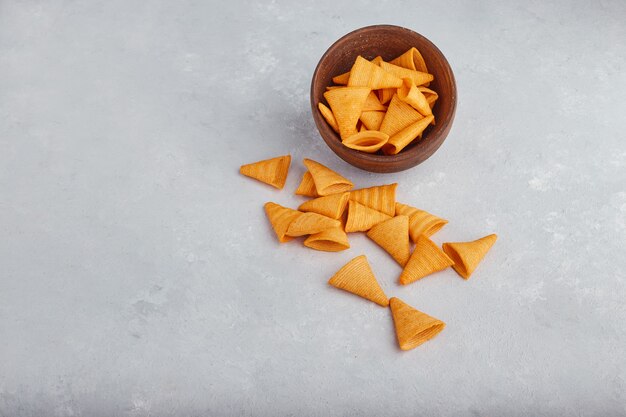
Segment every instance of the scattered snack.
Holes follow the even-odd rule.
[[[350,192],[350,199],[369,207],[391,216],[395,216],[395,195],[397,183],[387,185],[377,186],[362,189],[358,189]]]
[[[306,171],[303,176],[302,180],[295,193],[297,195],[312,197],[317,197],[319,196],[315,187],[315,182],[314,184],[313,178],[310,172]]]
[[[441,271],[454,264],[454,261],[447,256],[434,242],[424,235],[421,235],[417,240],[412,254],[402,272],[399,278],[400,284],[407,285],[435,272]]]
[[[313,212],[335,219],[339,219],[343,214],[348,203],[350,194],[348,192],[343,193],[333,194],[306,201],[298,207],[298,210],[305,212]]]
[[[497,240],[497,234],[492,234],[471,242],[465,242],[443,243],[443,250],[454,262],[453,267],[457,273],[467,280],[475,270],[486,254]]]
[[[404,215],[400,215],[384,221],[374,226],[367,232],[367,236],[371,239],[386,251],[402,266],[406,264],[410,256],[409,227],[409,217]]]
[[[314,183],[317,194],[321,196],[348,191],[353,188],[354,184],[342,176],[323,165],[315,161],[305,158],[304,163],[311,175]]]
[[[395,327],[398,343],[401,350],[411,350],[434,337],[444,329],[445,323],[422,312],[415,309],[396,297],[392,297],[389,302]]]
[[[291,221],[287,230],[286,235],[294,237],[318,233],[328,229],[341,227],[341,223],[337,220],[321,215],[317,213],[309,212],[304,213],[300,212],[301,214]]]
[[[353,259],[341,268],[328,282],[331,285],[360,296],[376,303],[384,307],[389,306],[389,300],[380,286],[373,273],[365,255],[360,255]]]
[[[361,204],[351,199],[348,204],[348,212],[346,220],[345,229],[346,232],[365,232],[371,229],[374,225],[391,218],[391,216]]]
[[[240,166],[240,173],[244,175],[258,180],[279,189],[283,188],[286,181],[291,160],[291,156],[287,155],[278,157]]]
[[[395,203],[395,215],[409,215],[409,231],[411,239],[415,244],[420,235],[431,236],[443,228],[449,221],[438,217],[420,209],[400,203]]]
[[[340,227],[325,230],[316,234],[312,234],[304,241],[304,245],[313,249],[322,251],[335,252],[341,251],[350,248],[348,238],[344,230]]]
[[[286,235],[287,231],[291,223],[303,213],[290,208],[284,207],[272,202],[267,202],[264,207],[267,216],[273,228],[280,243],[286,243],[294,238]]]

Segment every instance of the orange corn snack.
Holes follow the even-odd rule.
[[[453,267],[460,276],[467,280],[475,270],[486,254],[491,248],[497,239],[497,234],[492,234],[471,242],[465,242],[443,243],[443,251],[454,261]]]
[[[350,248],[350,247],[346,233],[340,228],[333,228],[311,235],[304,241],[304,245],[313,249],[321,251],[336,252],[345,250]]]
[[[365,111],[361,113],[360,120],[363,124],[368,130],[379,130],[381,123],[385,116],[385,112],[379,111]]]
[[[396,95],[394,95],[390,103],[379,129],[382,132],[387,134],[391,137],[405,128],[424,118],[420,113],[408,104],[404,102]]]
[[[371,91],[368,96],[363,107],[362,112],[371,111],[386,111],[387,107],[380,103],[380,102],[377,95],[374,91]]]
[[[287,155],[278,157],[240,166],[240,173],[244,175],[265,183],[279,189],[283,188],[286,181],[291,160],[291,156]]]
[[[400,79],[405,78],[411,78],[417,86],[423,85],[430,82],[434,80],[434,76],[430,74],[424,72],[416,71],[405,68],[388,63],[384,61],[380,63],[380,68],[389,73]]]
[[[401,350],[410,350],[420,345],[434,337],[445,328],[445,323],[439,320],[413,308],[396,297],[390,298],[390,306],[394,322],[398,343]]]
[[[387,185],[377,186],[361,189],[351,191],[350,195],[350,199],[393,217],[395,213],[395,195],[397,183]]]
[[[386,134],[378,131],[370,130],[363,130],[358,133],[349,137],[342,141],[345,146],[349,148],[362,151],[368,153],[373,153],[377,151],[381,148],[388,142],[389,136]]]
[[[418,111],[421,115],[426,116],[431,115],[432,111],[428,102],[425,96],[418,88],[410,78],[403,78],[403,84],[397,91],[398,98]]]
[[[409,233],[412,241],[416,242],[420,235],[431,236],[443,228],[449,221],[438,217],[420,209],[400,203],[395,203],[395,215],[409,215]]]
[[[433,273],[440,271],[455,264],[434,242],[422,234],[417,240],[415,248],[399,278],[399,284],[406,285]]]
[[[342,74],[341,74],[332,78],[332,79],[335,84],[342,85],[347,85],[349,80],[350,75],[350,71],[347,72]]]
[[[340,135],[342,139],[356,133],[356,125],[361,113],[366,100],[371,90],[367,87],[343,87],[324,92],[324,96],[331,109],[336,121]]]
[[[374,302],[384,307],[389,306],[389,301],[387,297],[377,281],[365,256],[361,255],[353,259],[341,268],[328,282],[332,286],[339,288],[357,295]]]
[[[409,229],[409,216],[400,215],[382,222],[374,226],[367,232],[367,236],[375,242],[391,255],[402,267],[408,262],[410,254]]]
[[[268,202],[264,206],[267,218],[268,218],[280,243],[284,243],[293,239],[292,237],[285,235],[290,224],[303,213],[290,208],[284,207],[272,202]]]
[[[351,199],[348,204],[348,212],[346,222],[344,228],[346,232],[356,232],[367,231],[376,224],[391,218],[391,217],[381,212],[361,204]]]
[[[390,61],[391,64],[412,70],[428,73],[427,67],[425,62],[420,52],[414,47],[413,47],[400,56]]]
[[[392,98],[397,91],[397,89],[395,88],[387,88],[385,89],[380,89],[375,91],[377,91],[379,100],[383,105],[389,103]]]
[[[337,220],[316,213],[310,212],[300,213],[300,215],[293,220],[289,225],[286,232],[287,236],[296,237],[311,234],[315,234],[331,228],[337,228],[341,226],[341,223]]]
[[[384,154],[393,155],[398,153],[412,142],[412,141],[421,136],[424,131],[434,119],[434,115],[430,115],[406,127],[389,138],[388,142],[382,147]]]
[[[394,74],[386,71],[380,67],[385,63],[381,62],[379,66],[367,60],[360,56],[359,55],[356,59],[354,64],[350,71],[348,86],[355,87],[368,87],[372,89],[391,88],[397,88],[402,84],[402,80]]]
[[[321,197],[307,201],[300,205],[297,209],[303,212],[313,212],[335,219],[339,219],[342,215],[349,201],[349,192],[344,192]]]
[[[305,158],[304,163],[311,175],[313,179],[317,193],[321,196],[348,191],[353,188],[353,183],[342,176],[323,165],[318,162]]]
[[[438,93],[428,88],[423,86],[419,86],[418,89],[425,96],[428,103],[432,110],[432,107],[433,109],[435,103],[438,98]]]
[[[339,133],[339,128],[337,124],[337,122],[331,110],[326,106],[322,103],[318,103],[318,108],[323,117],[335,132]]]
[[[316,190],[312,175],[308,170],[303,175],[303,177],[295,193],[297,195],[301,195],[311,197],[318,197],[318,194]]]

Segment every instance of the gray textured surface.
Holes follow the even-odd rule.
[[[287,2],[139,2],[3,1],[0,11],[0,416],[351,415],[626,415],[626,100],[626,3],[619,1],[585,2],[438,2],[363,2],[357,7],[324,0],[296,7]],[[308,86],[316,61],[335,39],[354,28],[375,23],[393,23],[410,27],[432,39],[445,52],[458,78],[459,106],[453,131],[440,151],[418,168],[395,175],[368,175],[341,162],[319,140],[309,113]],[[266,200],[294,206],[303,200],[291,194],[303,172],[302,157],[318,159],[363,186],[398,181],[398,198],[451,219],[435,241],[471,239],[495,231],[501,238],[471,281],[460,280],[451,269],[404,289],[395,284],[400,267],[364,236],[354,237],[351,250],[337,255],[306,250],[297,242],[278,247],[261,209]],[[412,352],[397,350],[389,311],[328,287],[325,281],[344,261],[365,252],[386,291],[449,323],[442,335]],[[281,193],[237,175],[238,165],[288,152],[295,158],[286,187]]]

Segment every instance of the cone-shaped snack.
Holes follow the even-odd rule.
[[[348,84],[349,79],[350,75],[350,71],[347,72],[336,76],[332,79],[335,84],[342,85],[344,86]]]
[[[367,231],[377,224],[391,218],[391,217],[379,211],[361,204],[351,199],[348,204],[348,211],[346,223],[344,228],[346,232],[356,232]]]
[[[316,190],[312,175],[309,171],[306,171],[303,176],[302,180],[295,193],[297,195],[301,195],[311,197],[318,197],[318,194]]]
[[[321,251],[336,252],[348,249],[350,247],[346,233],[339,227],[326,230],[310,236],[304,241],[304,245],[313,249],[319,250]]]
[[[374,91],[371,91],[367,98],[362,110],[363,112],[368,111],[386,111],[387,107],[380,103],[380,102],[377,95]]]
[[[403,350],[410,350],[420,345],[434,337],[444,329],[445,323],[439,320],[413,308],[396,297],[390,298],[390,305],[399,346]]]
[[[381,89],[377,90],[379,100],[383,105],[389,103],[393,96],[396,94],[397,90],[396,88],[389,88],[385,89]]]
[[[311,234],[315,234],[331,228],[336,228],[341,226],[339,220],[334,219],[321,215],[317,213],[309,212],[304,213],[300,212],[300,215],[297,217],[290,223],[286,233],[289,236],[301,236]]]
[[[350,77],[348,82],[348,86],[357,87],[368,87],[372,89],[391,88],[397,88],[402,84],[402,80],[392,73],[384,71],[381,67],[367,60],[360,56],[358,56],[350,72]],[[382,61],[380,65],[385,64]]]
[[[244,175],[258,180],[279,189],[283,189],[287,177],[291,159],[291,155],[287,155],[278,157],[240,166],[240,173]]]
[[[407,146],[414,140],[419,137],[434,119],[434,115],[430,115],[406,127],[389,138],[388,142],[383,147],[383,152],[388,155],[394,155],[398,153]]]
[[[350,195],[350,199],[391,216],[395,216],[395,195],[397,183],[387,185],[377,186],[361,189],[351,191]]]
[[[326,86],[326,91],[339,88],[344,87],[341,85],[337,85],[333,86]]]
[[[328,103],[335,118],[341,137],[345,138],[357,132],[356,125],[362,111],[365,102],[371,90],[367,87],[343,87],[324,92],[324,96]]]
[[[403,80],[403,84],[397,91],[398,98],[412,107],[425,116],[431,115],[432,111],[428,102],[424,94],[417,88],[412,79],[404,78]]]
[[[387,111],[379,129],[382,132],[392,136],[399,132],[405,128],[424,118],[418,111],[408,104],[399,99],[398,95],[394,95],[390,103]]]
[[[287,242],[293,239],[292,237],[286,235],[289,226],[295,219],[299,217],[302,213],[296,210],[290,208],[284,207],[272,202],[268,202],[264,206],[266,214],[275,232],[278,239],[281,243]]]
[[[374,226],[367,232],[367,236],[375,242],[391,255],[402,267],[408,262],[410,254],[409,229],[409,220],[408,216],[400,215],[387,220]]]
[[[353,188],[353,183],[342,176],[323,165],[313,160],[307,159],[305,158],[303,162],[311,174],[314,182],[317,193],[321,196],[348,191]]]
[[[349,201],[349,192],[344,192],[321,197],[307,201],[302,204],[297,209],[304,212],[313,212],[335,219],[339,219],[342,215]]]
[[[402,285],[406,285],[422,278],[428,275],[442,270],[454,264],[454,262],[432,241],[428,237],[421,235],[417,240],[415,248],[405,267],[400,276],[399,281]]]
[[[381,123],[385,116],[385,112],[379,111],[365,111],[361,113],[360,119],[364,126],[369,130],[379,130]]]
[[[342,142],[346,147],[368,153],[373,153],[379,150],[382,146],[386,144],[389,138],[388,134],[373,130],[362,130],[362,131],[343,140]]]
[[[334,131],[338,133],[339,131],[338,125],[332,112],[329,108],[322,103],[318,103],[318,108],[320,112],[324,118]]]
[[[418,90],[425,96],[428,103],[431,108],[432,109],[438,97],[438,93],[426,87],[420,86],[419,85]]]
[[[389,300],[380,286],[372,271],[365,255],[360,255],[352,260],[341,268],[328,282],[331,285],[360,296],[376,303],[384,307],[389,306]]]
[[[381,62],[380,67],[385,71],[393,75],[398,78],[411,78],[417,86],[423,85],[428,83],[434,80],[434,75],[423,72],[410,70],[402,67],[398,66],[385,62]]]
[[[405,215],[409,216],[409,233],[412,241],[417,242],[418,237],[423,234],[428,238],[443,228],[449,221],[438,217],[420,209],[400,203],[396,203],[395,208],[395,215]]]
[[[403,54],[390,62],[391,64],[412,70],[428,73],[427,67],[425,62],[420,52],[414,47]]]
[[[471,242],[465,242],[443,243],[443,251],[454,261],[453,267],[457,273],[467,280],[471,275],[498,238],[496,234],[492,234]]]

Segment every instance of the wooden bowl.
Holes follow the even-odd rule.
[[[338,40],[327,50],[320,60],[314,72],[311,87],[310,100],[313,117],[320,134],[326,143],[340,158],[357,167],[370,172],[386,173],[402,171],[416,166],[431,156],[441,145],[450,131],[455,113],[457,98],[455,79],[449,64],[440,50],[426,38],[419,34],[406,28],[390,25],[376,25],[362,28],[349,33]],[[316,106],[320,102],[327,104],[323,96],[327,86],[333,85],[332,78],[350,70],[357,56],[360,55],[369,60],[379,55],[386,61],[392,60],[412,47],[416,47],[422,55],[430,73],[435,76],[429,87],[437,92],[439,97],[433,109],[436,125],[426,129],[421,140],[412,143],[396,155],[370,154],[348,148],[343,145],[339,136],[327,123]]]

